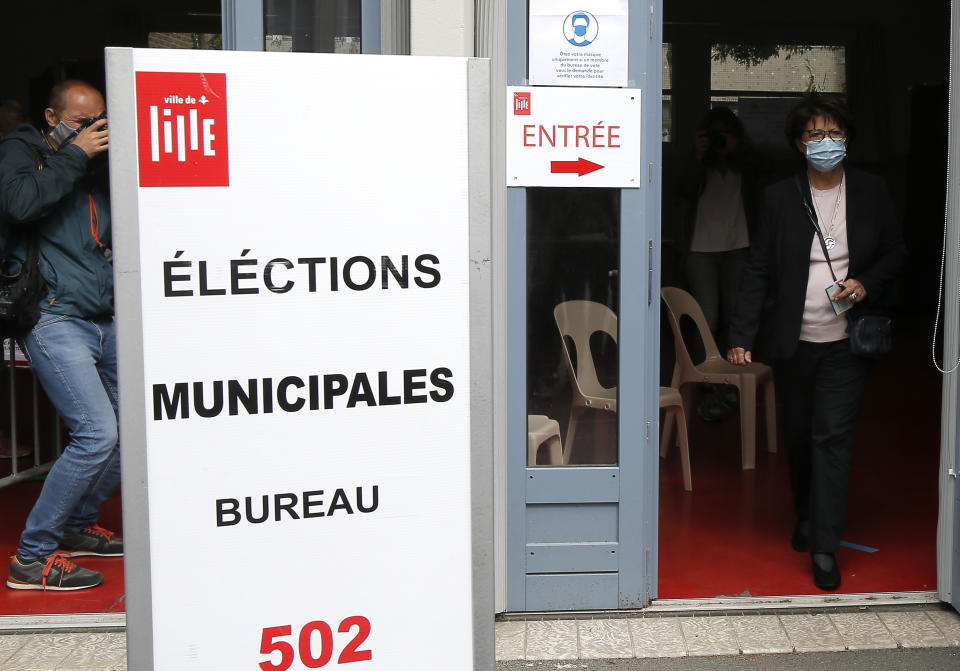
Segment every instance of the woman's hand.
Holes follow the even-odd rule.
[[[844,289],[833,297],[833,300],[840,300],[847,299],[854,303],[858,303],[864,300],[867,296],[867,292],[863,285],[858,280],[851,278],[838,281],[843,285]]]
[[[727,354],[727,360],[734,365],[744,366],[752,362],[752,352],[740,347],[730,348]]]

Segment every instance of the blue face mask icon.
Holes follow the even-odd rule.
[[[573,17],[573,26],[574,34],[579,37],[583,37],[586,35],[589,23],[589,18],[582,14],[580,14]]]
[[[575,46],[582,47],[589,45],[597,38],[598,28],[598,24],[596,18],[588,12],[578,11],[567,16],[564,22],[563,30],[565,39],[571,44]]]

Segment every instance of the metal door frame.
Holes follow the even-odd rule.
[[[642,135],[643,163],[647,177],[639,189],[621,189],[620,291],[618,407],[631,409],[630,413],[619,413],[619,467],[602,471],[619,471],[619,537],[618,608],[640,608],[655,598],[657,569],[659,362],[660,197],[662,38],[662,2],[629,0],[629,87],[640,89],[644,108]],[[507,189],[506,271],[507,297],[506,341],[507,527],[506,535],[507,611],[528,611],[526,600],[526,512],[528,475],[526,465],[527,402],[526,375],[526,191],[521,188]],[[527,51],[527,3],[523,0],[507,0],[507,85],[526,85]],[[564,469],[571,477],[577,474],[599,469]]]
[[[263,0],[221,0],[222,34],[223,50],[263,51],[265,38],[263,17],[264,15]],[[390,10],[395,3],[387,0],[387,6],[381,7],[382,0],[361,0],[361,45],[362,53],[373,54],[381,53],[382,37],[382,9]]]
[[[941,359],[943,368],[949,370],[958,362],[958,336],[960,332],[960,236],[960,186],[954,174],[960,158],[960,135],[955,127],[958,117],[956,104],[960,97],[960,81],[956,75],[960,70],[960,2],[951,0],[949,101],[948,124],[947,210],[944,241],[945,257],[943,310],[941,316],[943,327],[943,346]],[[960,470],[960,440],[958,434],[957,418],[960,413],[960,394],[958,390],[958,370],[944,375],[942,388],[941,433],[940,503],[937,560],[938,573],[937,590],[940,599],[951,603],[960,611],[960,541],[960,536],[955,525],[960,518],[960,488],[957,474]]]

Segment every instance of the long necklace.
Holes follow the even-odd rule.
[[[823,222],[824,238],[824,244],[827,250],[832,250],[836,245],[836,239],[833,235],[833,226],[837,219],[840,207],[841,197],[843,190],[845,173],[841,173],[841,181],[837,193],[837,197],[834,212],[829,224],[826,223],[817,205],[817,198],[812,198],[814,207],[819,220]],[[811,194],[813,190],[812,184],[810,182]]]

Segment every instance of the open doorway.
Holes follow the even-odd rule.
[[[942,245],[946,176],[947,90],[949,55],[949,3],[945,1],[909,6],[856,2],[831,7],[826,15],[811,16],[795,5],[765,5],[762,10],[738,0],[730,3],[664,3],[663,286],[687,287],[686,257],[689,247],[682,234],[682,194],[698,121],[711,106],[727,106],[736,113],[766,161],[765,178],[770,183],[800,169],[781,132],[787,108],[808,89],[842,94],[856,117],[860,135],[850,147],[848,162],[885,178],[903,227],[910,256],[899,280],[894,351],[876,363],[864,400],[857,433],[844,542],[837,556],[844,576],[839,593],[898,592],[936,590],[936,571],[941,378],[930,360]],[[699,414],[696,387],[688,417],[693,490],[683,489],[679,451],[673,450],[661,461],[658,598],[815,594],[807,554],[794,552],[790,545],[794,519],[785,451],[767,452],[758,438],[757,469],[741,470],[739,414],[730,408],[704,420]],[[661,344],[661,384],[669,384],[674,361],[674,341],[664,317]]]
[[[219,49],[221,45],[220,0],[178,0],[162,3],[112,1],[100,3],[95,10],[55,5],[42,7],[25,3],[12,3],[4,10],[2,60],[10,67],[0,68],[0,97],[6,110],[17,110],[22,121],[43,129],[43,112],[51,86],[65,79],[83,79],[103,92],[105,85],[103,50],[107,46],[195,49]],[[11,358],[7,342],[0,382],[0,440],[7,448],[0,451],[0,556],[7,558],[16,553],[24,523],[43,485],[44,477],[70,438],[19,351]],[[0,616],[63,615],[82,613],[122,613],[125,609],[124,562],[118,558],[84,557],[78,564],[104,574],[103,584],[93,589],[68,592],[0,589]],[[119,490],[101,506],[98,524],[119,534],[123,525]]]

